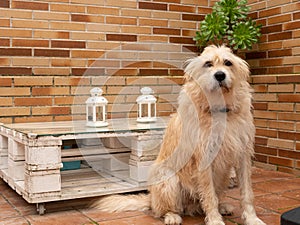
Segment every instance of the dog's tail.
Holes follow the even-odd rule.
[[[99,198],[88,205],[93,208],[100,209],[101,211],[110,212],[114,212],[135,211],[145,211],[150,209],[150,195],[148,194],[139,194],[135,195],[134,194],[130,195],[113,195]]]

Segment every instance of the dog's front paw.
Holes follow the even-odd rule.
[[[232,205],[225,203],[221,203],[219,206],[219,210],[220,214],[224,216],[229,215],[233,215],[234,207]]]
[[[246,220],[245,223],[245,225],[266,225],[263,221],[256,217],[256,218]]]
[[[178,225],[182,224],[182,218],[177,214],[170,212],[166,214],[165,213],[164,220],[165,225]]]

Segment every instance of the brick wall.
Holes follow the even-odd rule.
[[[259,44],[254,46],[253,51],[246,53],[246,57],[251,67],[252,74],[287,74],[300,73],[300,2],[297,0],[265,0],[261,1],[255,0],[250,0],[248,1],[251,8],[251,17],[255,19],[259,23],[263,25],[261,38]]]
[[[178,92],[177,86],[182,84],[182,62],[193,55],[197,50],[192,39],[199,22],[207,12],[211,11],[208,0],[196,1],[192,0],[148,1],[124,0],[63,0],[59,1],[53,0],[26,1],[22,0],[1,0],[0,5],[0,104],[1,110],[0,121],[6,123],[15,122],[38,121],[67,120],[81,118],[84,111],[82,105],[89,94],[89,89],[94,86],[103,86],[105,96],[110,100],[109,117],[122,116],[135,111],[134,104],[140,86],[149,85],[153,87],[159,99],[158,111],[160,115],[168,114],[174,110],[175,99],[174,95]],[[124,103],[131,104],[130,109],[122,104]],[[120,91],[127,96],[119,96]]]
[[[252,76],[252,83],[255,91],[254,98],[254,113],[256,128],[256,152],[255,156],[257,161],[257,165],[267,166],[269,168],[276,170],[287,172],[291,172],[299,174],[300,164],[300,75],[290,74],[292,75],[272,75]]]

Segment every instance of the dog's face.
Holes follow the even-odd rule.
[[[222,90],[227,92],[231,90],[235,85],[243,80],[247,79],[249,75],[249,71],[248,66],[246,62],[240,58],[234,55],[229,48],[223,46],[219,47],[214,46],[210,46],[205,48],[203,52],[200,56],[195,58],[188,61],[188,65],[186,66],[185,73],[188,80],[192,79],[196,81],[204,90],[211,92],[222,89]]]

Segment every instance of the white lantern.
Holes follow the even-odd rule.
[[[153,94],[153,90],[149,87],[144,87],[140,90],[142,94],[142,95],[137,98],[138,109],[138,113],[137,122],[145,123],[150,122],[154,122],[157,120],[156,115],[156,103],[157,99],[151,94]]]
[[[98,88],[95,88],[91,89],[90,94],[91,92],[91,97],[88,98],[86,102],[86,121],[87,121],[86,125],[90,127],[103,127],[108,126],[108,122],[106,120],[106,107],[108,102],[106,98],[102,96],[103,91],[101,90],[103,89],[96,87]]]

